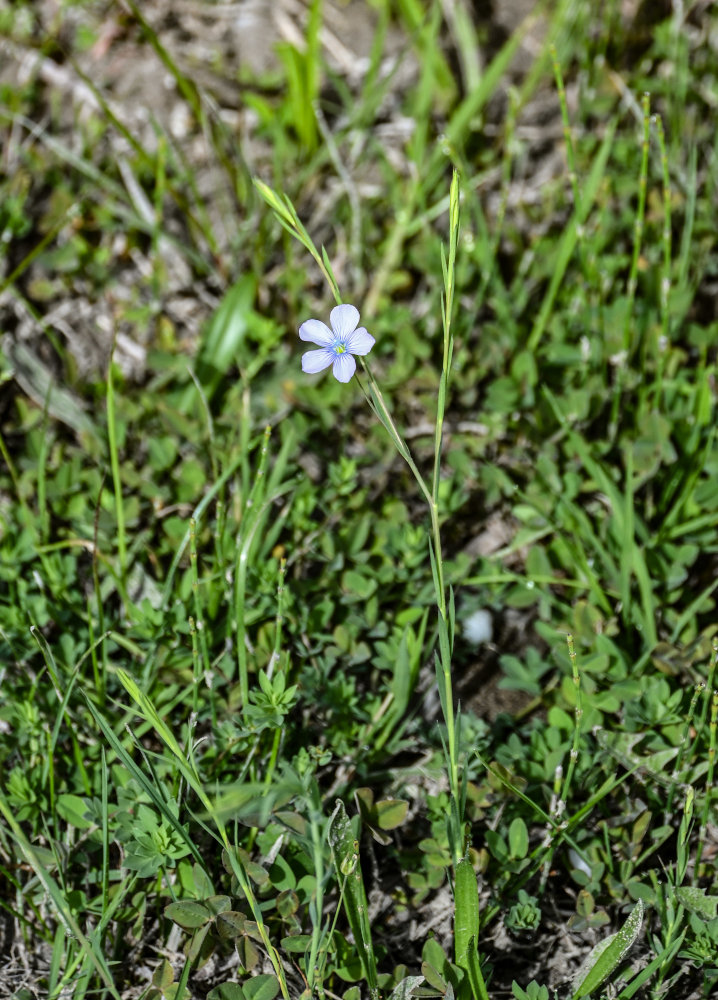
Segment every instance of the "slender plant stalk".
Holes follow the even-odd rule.
[[[108,428],[108,438],[115,503],[117,530],[117,539],[119,562],[119,588],[124,601],[128,601],[125,589],[126,584],[127,556],[124,511],[118,449],[118,444],[113,371],[113,355],[109,359],[106,389],[106,401]]]
[[[254,483],[247,498],[237,541],[237,556],[235,570],[235,618],[237,633],[236,637],[241,703],[243,712],[247,708],[249,695],[248,670],[245,625],[245,611],[246,579],[250,550],[259,521],[264,490],[264,480],[268,455],[268,445],[271,427],[267,426],[265,429],[258,467]]]
[[[671,783],[664,813],[664,824],[669,824],[673,813],[673,802],[679,783],[679,778],[690,742],[690,733],[693,725],[698,699],[706,687],[703,681],[695,685],[688,712],[685,719],[671,778]]]
[[[449,253],[447,258],[442,248],[442,265],[444,281],[444,293],[442,305],[443,338],[442,370],[440,379],[434,441],[434,459],[431,489],[421,474],[408,447],[397,428],[368,363],[361,358],[369,383],[369,393],[364,390],[376,414],[388,432],[398,451],[409,467],[427,503],[431,520],[432,564],[435,569],[435,594],[440,620],[439,659],[443,689],[441,701],[447,729],[447,749],[450,788],[454,815],[450,829],[452,860],[455,867],[463,857],[463,839],[461,835],[461,823],[458,734],[453,702],[450,624],[443,564],[439,511],[440,472],[444,420],[453,346],[451,321],[455,284],[455,264],[459,223],[459,187],[458,174],[454,172],[450,191],[449,210],[450,230]]]
[[[316,781],[313,779],[309,807],[309,819],[312,847],[312,860],[315,876],[315,886],[314,895],[310,902],[310,913],[312,929],[309,959],[307,966],[307,978],[313,993],[321,986],[322,969],[318,967],[319,952],[323,937],[322,929],[323,921],[325,877],[324,862],[324,845],[323,814],[321,799]]]
[[[718,691],[713,691],[711,702],[711,710],[709,730],[708,767],[706,778],[705,794],[698,836],[694,869],[694,880],[701,876],[701,859],[708,832],[708,823],[714,791],[714,779],[716,759],[716,748],[718,741]]]
[[[196,518],[190,518],[190,561],[193,599],[195,614],[195,624],[198,637],[204,671],[208,675],[210,668],[210,661],[202,613],[202,607],[200,595],[198,565],[198,557],[196,539]]]
[[[281,557],[279,563],[277,593],[277,609],[275,621],[275,639],[274,646],[266,671],[267,677],[271,680],[275,669],[280,659],[282,632],[284,618],[283,613],[284,583],[287,561],[285,557]]]
[[[95,508],[93,526],[92,567],[93,590],[97,615],[98,629],[102,636],[105,632],[104,604],[102,596],[99,573],[99,524],[101,505],[101,499],[106,476],[106,472],[102,478]],[[100,705],[104,708],[106,698],[108,663],[107,645],[103,640],[100,651],[101,657],[99,663],[96,649],[92,638],[93,628],[93,616],[88,613],[88,623],[90,624],[90,636],[93,667],[95,678],[95,686]],[[90,598],[88,594],[88,612],[90,605]]]
[[[192,647],[193,679],[192,714],[197,714],[199,702],[199,686],[202,673],[202,667],[200,657],[197,630],[195,620],[193,616],[189,616],[188,621]]]
[[[569,764],[561,793],[561,799],[565,807],[579,754],[581,725],[583,714],[580,677],[574,645],[573,636],[569,634],[567,638],[567,642],[576,699],[574,715],[574,722],[573,741],[569,756]]]
[[[442,246],[442,267],[444,282],[443,311],[443,345],[442,368],[439,387],[434,446],[434,462],[431,503],[430,507],[434,553],[436,568],[436,598],[444,629],[451,629],[448,617],[446,587],[444,577],[439,515],[439,496],[443,429],[450,373],[453,354],[452,314],[455,284],[455,265],[459,226],[459,186],[458,173],[454,170],[450,191],[449,216],[449,249],[448,260]],[[440,643],[440,651],[445,697],[443,704],[447,733],[450,788],[456,813],[453,834],[452,850],[454,866],[458,865],[463,855],[463,838],[461,834],[462,810],[460,806],[459,767],[459,742],[454,713],[451,662],[453,638],[450,634],[448,643]]]
[[[632,346],[630,333],[632,314],[632,309],[637,286],[638,268],[644,228],[650,139],[650,97],[649,93],[644,93],[642,103],[644,128],[643,126],[642,154],[639,181],[638,207],[634,225],[634,245],[627,289],[628,300],[623,333],[623,349],[629,354]]]
[[[459,179],[456,170],[452,178],[449,199],[449,243],[448,256],[442,245],[441,254],[444,289],[442,301],[443,347],[434,438],[434,458],[431,485],[427,484],[394,421],[370,367],[364,358],[359,358],[368,383],[358,380],[367,400],[414,477],[429,510],[431,525],[430,552],[438,617],[437,681],[446,729],[445,750],[449,775],[451,805],[447,826],[453,866],[455,873],[464,856],[463,832],[464,790],[461,783],[459,762],[460,720],[454,709],[452,674],[453,618],[453,593],[448,595],[444,572],[440,517],[441,464],[444,422],[453,352],[452,317],[455,287],[455,267],[459,228]],[[308,250],[327,279],[338,304],[342,300],[326,251],[318,252],[289,199],[279,195],[260,181],[255,180],[255,185],[284,228]],[[476,988],[482,998],[488,995],[477,957],[470,967]],[[365,962],[370,991],[374,992],[376,975],[369,939],[364,943],[369,950]],[[308,975],[312,976],[318,947],[316,934],[313,938]],[[462,927],[467,916],[457,899],[457,919]],[[236,611],[239,629],[242,609],[238,600]],[[359,925],[352,924],[359,946]],[[361,922],[358,909],[355,920]],[[364,937],[370,935],[367,925]],[[240,663],[240,680],[242,684],[242,672]]]
[[[275,641],[273,651],[270,657],[266,672],[267,678],[271,680],[275,667],[280,661],[281,638],[283,619],[283,607],[282,603],[284,590],[284,580],[286,565],[286,558],[281,558],[279,568],[279,579],[277,589],[277,611],[275,623]],[[282,726],[278,725],[274,730],[270,755],[264,780],[264,785],[266,792],[270,789],[276,768],[281,744]],[[262,737],[258,734],[257,741]]]
[[[109,806],[109,793],[108,770],[105,747],[101,746],[101,824],[102,846],[102,873],[101,877],[102,909],[102,917],[108,912],[110,901],[109,886],[110,864]],[[99,934],[100,948],[104,950],[104,930]]]
[[[282,197],[261,181],[255,178],[254,183],[256,188],[267,203],[273,210],[280,224],[306,248],[319,267],[331,289],[337,304],[341,304],[342,301],[337,282],[327,255],[323,248],[321,254],[317,249],[288,197]]]
[[[668,161],[664,128],[661,116],[657,114],[653,116],[661,160],[663,195],[663,226],[662,231],[663,263],[660,286],[661,332],[657,353],[658,357],[657,370],[654,384],[659,394],[664,381],[663,376],[666,360],[670,329],[669,299],[671,286],[671,194]]]
[[[540,893],[544,892],[549,877],[555,846],[556,832],[561,826],[561,817],[565,808],[565,801],[562,797],[561,790],[563,775],[563,764],[558,764],[555,769],[553,787],[549,807],[549,820],[546,824],[541,848],[545,850],[545,858],[542,865],[540,883]]]
[[[362,383],[366,398],[377,416],[388,432],[401,456],[405,460],[413,475],[430,509],[433,503],[432,494],[418,468],[408,447],[397,428],[368,363],[364,358],[360,358],[368,379],[370,390],[368,394]]]

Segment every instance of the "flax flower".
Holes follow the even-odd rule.
[[[356,370],[355,355],[363,356],[370,352],[376,340],[362,327],[358,327],[360,315],[355,306],[348,304],[335,306],[330,315],[331,329],[319,320],[311,319],[303,323],[299,329],[299,335],[302,340],[316,344],[321,349],[305,352],[302,357],[302,370],[306,373],[317,373],[332,365],[334,378],[343,383],[349,382]]]

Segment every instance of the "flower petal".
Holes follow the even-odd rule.
[[[370,352],[375,343],[375,338],[367,332],[365,328],[361,327],[353,331],[347,339],[346,344],[347,351],[354,355],[365,355]]]
[[[322,349],[305,352],[302,356],[302,370],[306,373],[315,374],[325,369],[334,362],[336,356],[333,351],[326,349]]]
[[[321,321],[315,319],[311,319],[301,324],[299,331],[299,336],[302,340],[314,343],[322,347],[328,347],[335,341],[335,336],[329,328]]]
[[[330,317],[332,328],[339,339],[345,341],[356,328],[360,317],[359,311],[353,305],[347,304],[337,305],[331,312]]]
[[[335,356],[333,364],[333,373],[336,379],[343,383],[348,383],[356,371],[356,362],[351,354],[345,352]]]

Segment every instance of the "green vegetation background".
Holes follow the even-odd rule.
[[[715,442],[717,31],[715,4],[543,3],[510,34],[477,5],[378,0],[359,6],[373,32],[362,62],[342,63],[321,2],[309,2],[296,39],[279,43],[275,67],[253,77],[217,52],[212,79],[228,82],[237,105],[228,109],[174,41],[166,10],[130,3],[0,4],[0,379],[0,733],[0,905],[6,915],[4,988],[9,996],[206,996],[216,999],[381,995],[449,996],[468,987],[453,959],[453,879],[445,821],[447,798],[438,699],[431,697],[436,628],[426,519],[416,487],[356,385],[301,375],[298,324],[328,314],[332,298],[311,258],[283,231],[251,183],[255,175],[288,197],[376,340],[372,367],[421,467],[429,469],[441,358],[442,256],[452,169],[459,171],[462,201],[454,312],[455,347],[442,470],[441,510],[447,577],[456,594],[455,682],[461,697],[468,859],[480,878],[480,952],[490,994],[531,998],[586,995],[572,978],[593,946],[644,904],[629,965],[613,962],[620,996],[709,997],[718,977],[715,653],[718,546],[718,446]],[[157,116],[143,127],[88,68],[88,55],[119,40],[135,46],[149,81],[170,80],[187,127],[175,133]],[[461,627],[480,608],[492,614],[494,642],[476,649]],[[369,915],[352,912],[352,837],[357,839]],[[512,695],[507,712],[486,710],[487,675]],[[344,828],[338,798],[355,824]]]

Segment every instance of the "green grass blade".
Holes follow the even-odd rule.
[[[454,918],[455,940],[455,960],[457,965],[465,971],[466,977],[458,996],[470,1000],[474,997],[484,1000],[488,1000],[488,995],[480,967],[477,950],[479,935],[479,908],[478,885],[476,874],[469,858],[465,857],[456,866],[454,890],[455,913]]]
[[[344,881],[343,894],[344,905],[352,932],[363,966],[367,982],[372,993],[378,989],[378,976],[368,915],[368,907],[359,854],[359,844],[355,837],[343,803],[339,799],[329,822],[329,839],[333,853],[339,882]]]
[[[578,241],[579,229],[585,222],[594,203],[604,176],[610,153],[616,128],[616,121],[612,120],[607,127],[603,140],[594,160],[592,168],[583,188],[583,195],[581,203],[576,209],[560,243],[550,282],[527,342],[527,348],[530,352],[536,350],[545,332],[554,304],[556,296],[565,277],[566,270]]]
[[[644,907],[643,902],[639,900],[621,929],[596,946],[587,960],[588,970],[582,977],[572,996],[574,1000],[581,1000],[595,992],[615,970],[623,960],[634,943],[641,929]]]
[[[115,987],[112,976],[104,956],[96,945],[87,938],[78,923],[60,887],[40,859],[15,818],[13,811],[1,790],[0,792],[0,809],[8,825],[11,834],[27,863],[32,869],[48,894],[51,900],[59,921],[63,924],[68,934],[72,935],[77,942],[82,952],[100,977],[105,987],[116,1000],[120,1000],[120,995]]]

